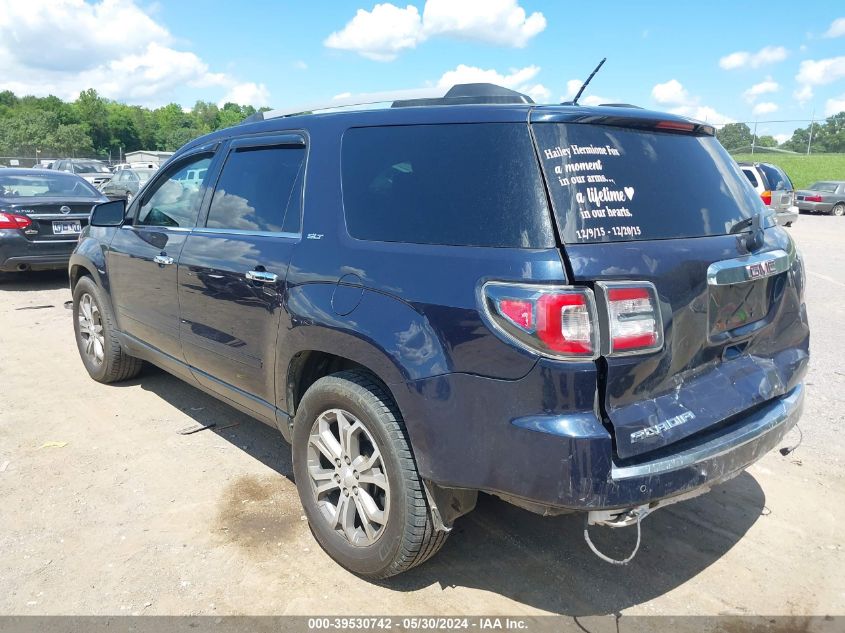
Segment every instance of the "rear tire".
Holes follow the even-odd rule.
[[[439,551],[448,536],[448,532],[436,531],[400,413],[385,389],[364,371],[345,371],[319,379],[306,392],[296,412],[292,442],[293,467],[298,492],[313,534],[323,549],[338,563],[352,572],[369,579],[383,579],[406,571],[422,563]]]
[[[115,321],[109,306],[101,290],[89,276],[83,276],[76,284],[73,294],[73,308],[74,330],[78,349],[83,363],[91,378],[102,383],[111,383],[130,379],[138,375],[144,362],[126,354],[117,339]]]
[[[841,203],[837,203],[831,211],[831,215],[839,217],[845,216],[845,204]]]

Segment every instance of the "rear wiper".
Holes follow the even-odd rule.
[[[752,229],[745,240],[745,246],[750,253],[756,250],[763,245],[763,230],[762,221],[764,212],[761,211],[748,218],[745,218],[734,223],[729,230],[729,234],[733,234],[741,232],[746,228]]]

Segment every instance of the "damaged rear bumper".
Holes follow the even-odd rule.
[[[579,381],[595,380],[588,365],[561,381],[541,363],[522,380],[502,381],[456,373],[407,384],[408,391],[397,391],[422,477],[443,487],[482,490],[537,513],[544,514],[632,508],[708,488],[734,477],[778,445],[786,433],[796,424],[803,410],[804,386],[794,383],[784,395],[766,401],[749,412],[735,417],[719,428],[699,434],[628,461],[615,461],[611,435],[592,411],[592,402],[580,401]],[[547,409],[569,409],[561,412],[525,416],[525,410],[539,402]]]

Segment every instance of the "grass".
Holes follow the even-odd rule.
[[[818,154],[802,155],[754,152],[756,154],[745,153],[733,155],[738,162],[748,161],[768,162],[779,166],[787,173],[796,189],[805,188],[818,180],[845,180],[845,154]]]

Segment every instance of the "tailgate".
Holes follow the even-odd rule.
[[[677,120],[649,122],[647,112],[628,122],[620,115],[603,122],[599,116],[580,122],[556,121],[553,114],[531,122],[573,285],[596,287],[597,282],[621,281],[653,283],[662,320],[663,345],[656,351],[622,354],[608,352],[597,361],[600,372],[600,403],[606,426],[613,434],[618,458],[634,458],[706,432],[789,390],[802,377],[808,358],[808,330],[803,302],[803,269],[791,238],[777,226],[760,231],[758,243],[749,239],[749,219],[766,209],[736,164],[706,128]],[[606,320],[601,335],[607,341],[610,326]]]
[[[624,459],[651,451],[713,427],[755,406],[787,392],[800,379],[808,358],[808,328],[801,300],[798,268],[788,242],[772,229],[766,251],[751,260],[737,248],[737,238],[731,236],[626,244],[581,244],[566,247],[577,281],[586,284],[603,280],[647,280],[655,285],[661,306],[664,344],[660,351],[639,356],[608,357],[600,360],[604,375],[603,409],[608,423],[613,427],[617,455]]]

